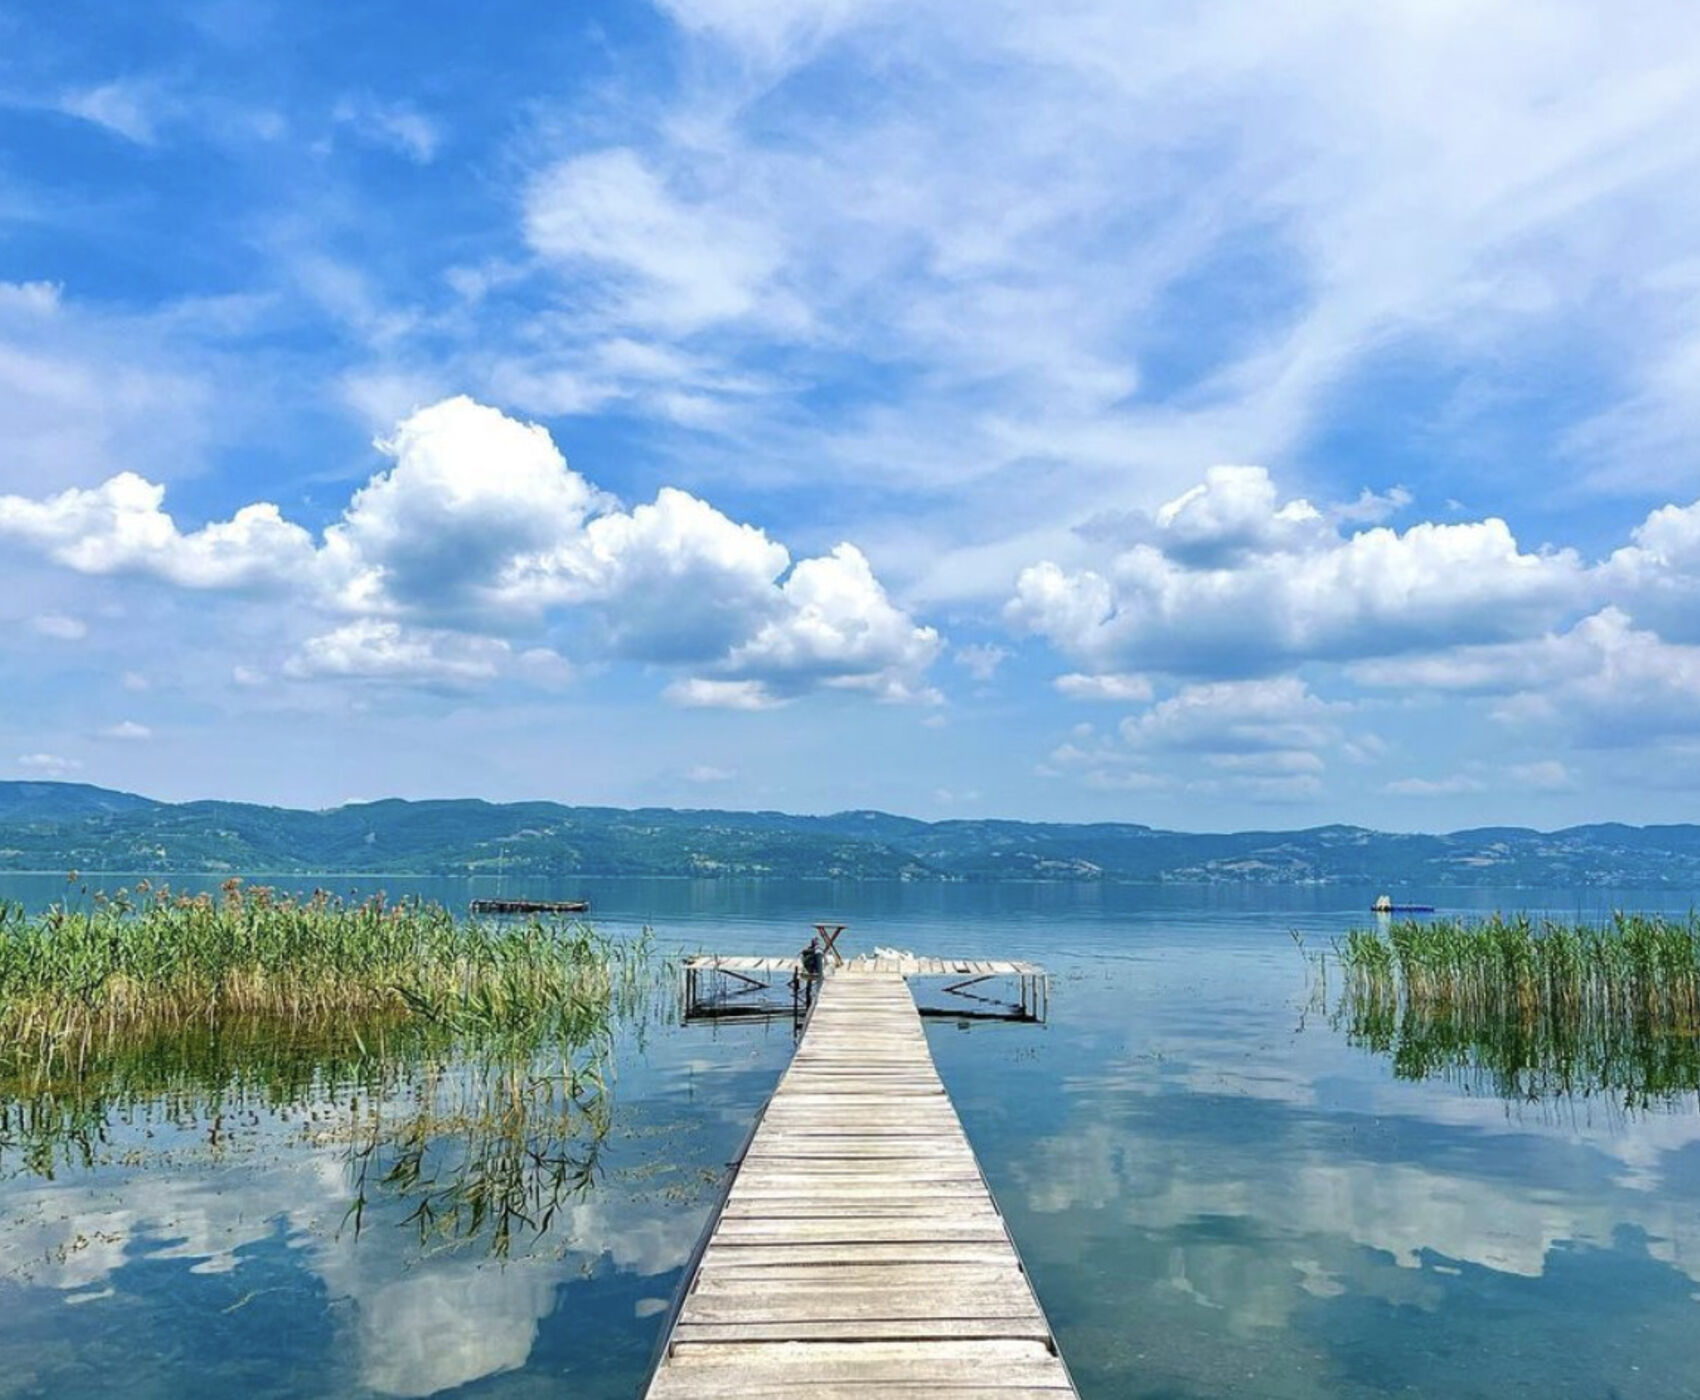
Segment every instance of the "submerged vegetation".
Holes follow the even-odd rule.
[[[1496,915],[1484,920],[1394,921],[1382,930],[1353,930],[1335,947],[1344,981],[1338,1016],[1355,1042],[1392,1057],[1396,1074],[1406,1078],[1446,1077],[1514,1099],[1610,1094],[1637,1108],[1700,1090],[1700,918],[1620,915],[1603,924],[1572,924]]]
[[[581,923],[472,921],[422,901],[345,903],[322,893],[301,901],[231,880],[217,898],[147,886],[32,916],[0,906],[0,1166],[45,1176],[175,1150],[236,1154],[292,1140],[344,1152],[350,1169],[349,1225],[358,1233],[375,1197],[397,1202],[428,1244],[483,1239],[504,1256],[522,1227],[546,1231],[560,1203],[590,1186],[612,1113],[608,1064],[616,1017],[636,1011],[657,984],[648,967],[648,940],[620,943]]]
[[[416,1227],[421,1244],[432,1247],[486,1238],[492,1253],[505,1258],[518,1235],[548,1233],[560,1208],[592,1187],[612,1121],[605,1038],[599,1036],[550,1067],[512,1055],[464,1061],[447,1073],[427,1071],[410,1086],[406,1109],[398,1113],[375,1108],[349,1126],[354,1195],[348,1211],[349,1224],[358,1234],[374,1196],[405,1203],[405,1223]]]

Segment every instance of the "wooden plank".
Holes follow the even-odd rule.
[[[1006,1280],[911,1282],[863,1284],[800,1283],[785,1279],[766,1280],[736,1277],[716,1286],[713,1274],[703,1274],[687,1299],[692,1322],[808,1320],[816,1321],[897,1318],[941,1320],[955,1318],[1031,1318],[1039,1316],[1031,1291],[1018,1273]]]
[[[1035,1316],[1031,1320],[975,1319],[953,1319],[945,1323],[928,1319],[883,1319],[872,1321],[819,1321],[811,1323],[709,1323],[682,1325],[674,1334],[674,1348],[683,1360],[691,1360],[691,1344],[735,1342],[810,1342],[835,1341],[882,1342],[955,1341],[975,1339],[1046,1342],[1049,1330],[1042,1317]]]
[[[894,1217],[867,1220],[771,1219],[733,1219],[725,1221],[716,1231],[715,1240],[740,1240],[750,1242],[801,1241],[823,1243],[916,1243],[936,1241],[1009,1241],[1000,1217],[990,1216],[946,1220],[930,1217],[916,1220]]]
[[[930,1380],[897,1379],[887,1374],[874,1379],[824,1383],[811,1379],[757,1380],[718,1373],[699,1377],[692,1368],[659,1379],[648,1393],[655,1400],[768,1400],[798,1400],[798,1384],[806,1386],[807,1400],[877,1400],[883,1396],[917,1400],[1056,1400],[1076,1393],[1066,1381],[1028,1384],[1016,1380],[1007,1386],[945,1384]]]
[[[1011,1315],[1037,1315],[1029,1293],[1025,1290],[1019,1265],[1008,1259],[999,1262],[974,1261],[950,1264],[933,1261],[876,1264],[866,1263],[768,1265],[758,1268],[701,1270],[691,1296],[704,1298],[717,1292],[736,1295],[740,1299],[761,1299],[764,1289],[775,1290],[775,1296],[787,1297],[819,1289],[847,1295],[863,1290],[875,1290],[883,1296],[887,1290],[939,1288],[941,1301],[970,1291],[1006,1287],[1019,1291],[1019,1300]]]
[[[839,1396],[870,1400],[876,1395],[974,1397],[1040,1396],[1048,1400],[1074,1393],[1064,1368],[1043,1342],[1031,1339],[997,1337],[947,1340],[785,1341],[724,1341],[691,1343],[680,1346],[659,1373],[649,1393],[658,1400],[692,1396],[708,1400],[745,1396],[772,1397],[802,1393],[814,1399]]]
[[[957,1371],[966,1383],[995,1384],[990,1377],[975,1375],[967,1368],[993,1366],[1049,1368],[1056,1356],[1045,1342],[1019,1338],[962,1338],[954,1339],[886,1341],[821,1341],[789,1348],[783,1344],[729,1343],[716,1347],[698,1346],[687,1359],[695,1372],[703,1375],[718,1369],[759,1368],[775,1372],[800,1369],[800,1365],[819,1366],[828,1373],[821,1378],[829,1380],[851,1367],[866,1367],[886,1374],[908,1365],[929,1376],[941,1377]]]
[[[1003,1241],[991,1243],[936,1241],[917,1244],[882,1244],[863,1241],[847,1244],[814,1244],[803,1242],[744,1244],[723,1239],[701,1261],[702,1271],[765,1267],[783,1267],[795,1264],[848,1264],[1004,1262],[1009,1256]]]
[[[746,1158],[739,1176],[747,1174],[750,1182],[793,1177],[825,1182],[836,1179],[874,1176],[897,1185],[911,1181],[946,1180],[981,1181],[977,1163],[970,1160],[951,1161],[914,1159],[894,1164],[844,1159]]]
[[[774,1216],[796,1216],[808,1219],[835,1218],[844,1214],[893,1215],[929,1212],[936,1216],[954,1212],[974,1215],[998,1213],[983,1194],[974,1195],[979,1183],[952,1181],[914,1184],[882,1197],[873,1186],[836,1185],[817,1190],[804,1189],[800,1184],[769,1190],[739,1191],[726,1201],[723,1213],[731,1212],[733,1217],[766,1214]]]
[[[796,1192],[745,1196],[740,1195],[728,1200],[722,1213],[724,1219],[759,1218],[828,1221],[857,1216],[901,1218],[920,1213],[934,1220],[989,1216],[1002,1220],[994,1205],[983,1193],[971,1194],[965,1190],[948,1194],[934,1193],[883,1200],[847,1191],[839,1194]]]

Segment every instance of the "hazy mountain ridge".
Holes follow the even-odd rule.
[[[937,880],[1033,879],[1227,883],[1367,883],[1388,885],[1591,885],[1700,883],[1700,826],[1585,825],[1553,832],[1494,827],[1436,835],[1386,833],[1339,825],[1287,832],[1184,833],[1137,824],[1066,824],[987,820],[923,821],[869,810],[803,817],[779,812],[575,807],[548,802],[494,804],[475,799],[385,800],[315,812],[215,800],[173,804],[81,784],[0,781],[0,869],[214,873],[218,872],[569,875],[630,875]]]

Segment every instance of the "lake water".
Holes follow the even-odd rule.
[[[1053,972],[1049,1023],[1042,1027],[932,1020],[927,1027],[938,1063],[1085,1397],[1115,1397],[1693,1397],[1700,1390],[1700,1108],[1692,1096],[1640,1110],[1611,1098],[1509,1103],[1465,1081],[1401,1081],[1387,1060],[1347,1041],[1292,935],[1314,948],[1367,917],[1372,890],[781,884],[591,880],[567,889],[506,892],[592,898],[597,926],[622,935],[651,925],[662,949],[794,953],[817,918],[849,924],[845,947],[1035,959]],[[789,1022],[679,1026],[664,1007],[625,1022],[612,1047],[608,1119],[583,1136],[590,1186],[564,1192],[546,1232],[518,1229],[504,1258],[489,1229],[422,1231],[417,1206],[465,1165],[453,1113],[432,1119],[416,1156],[359,1157],[361,1115],[398,1114],[455,1079],[454,1065],[381,1084],[317,1060],[304,1083],[271,1065],[264,1083],[230,1084],[218,1098],[140,1078],[44,1158],[0,1147],[0,1395],[636,1395],[668,1306],[733,1158],[793,1047]],[[1443,891],[1433,903],[1594,916],[1617,906],[1687,913],[1694,892]],[[0,896],[39,905],[66,893],[64,881],[0,876]],[[465,884],[387,879],[385,887],[463,904]],[[40,1121],[43,1104],[5,1104],[13,1140]]]

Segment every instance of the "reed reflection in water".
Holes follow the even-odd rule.
[[[607,1069],[611,1040],[606,1017],[600,1026],[575,1026],[573,1039],[543,1032],[486,1039],[430,1023],[299,1024],[240,1022],[206,1030],[161,1032],[101,1048],[73,1075],[8,1074],[0,1078],[0,1172],[53,1179],[106,1166],[148,1167],[195,1156],[228,1161],[296,1146],[338,1149],[351,1169],[347,1222],[358,1236],[375,1195],[406,1204],[405,1224],[416,1226],[422,1244],[484,1240],[493,1254],[507,1256],[519,1231],[548,1232],[561,1205],[594,1186],[600,1149],[613,1123],[614,1105]]]
[[[1379,930],[1351,930],[1335,949],[1344,984],[1334,1014],[1351,1043],[1391,1058],[1395,1074],[1404,1079],[1442,1078],[1475,1092],[1519,1100],[1610,1097],[1633,1109],[1657,1106],[1700,1092],[1700,919],[1620,915],[1603,924],[1574,924],[1495,915],[1483,920],[1396,921]],[[1326,954],[1318,970],[1327,979]]]
[[[546,1016],[489,1016],[470,999],[440,1013],[390,1007],[367,1015],[226,1015],[184,1023],[134,1020],[43,1048],[34,1040],[0,1058],[0,1359],[28,1359],[57,1394],[95,1393],[120,1373],[132,1394],[175,1394],[190,1364],[235,1389],[275,1383],[277,1362],[289,1367],[291,1393],[429,1394],[532,1362],[541,1324],[572,1293],[578,1313],[591,1303],[610,1355],[653,1328],[651,1308],[662,1308],[702,1221],[727,1146],[702,1151],[691,1135],[699,1125],[642,1100],[617,1114],[615,1066],[671,1011],[672,984],[640,937],[608,951],[589,996],[557,1002]],[[149,1318],[139,1354],[135,1327],[81,1333],[80,1320],[136,1314]],[[626,1281],[583,1294],[573,1284],[607,1268]]]

